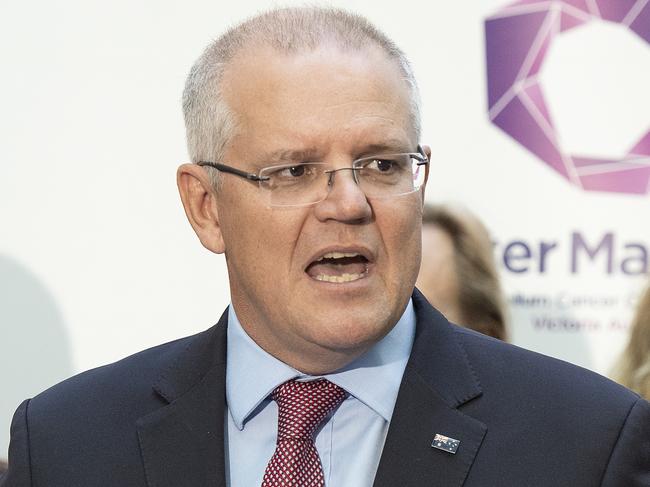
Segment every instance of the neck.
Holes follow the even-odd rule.
[[[258,346],[268,353],[301,373],[314,376],[325,375],[336,371],[344,367],[363,354],[372,347],[373,343],[351,349],[338,350],[324,347],[314,343],[296,343],[288,344],[284,341],[280,342],[273,339],[276,337],[257,336],[254,330],[249,330],[242,322],[242,328]]]

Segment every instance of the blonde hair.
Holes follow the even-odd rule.
[[[446,205],[432,205],[426,204],[423,213],[423,225],[436,225],[450,236],[454,249],[454,265],[458,283],[459,324],[487,335],[503,340],[507,340],[507,315],[505,302],[496,266],[494,260],[492,244],[487,230],[480,220],[467,210]]]
[[[631,330],[628,344],[615,365],[612,376],[618,382],[650,400],[650,287],[647,287],[637,306],[636,312],[631,324]]]

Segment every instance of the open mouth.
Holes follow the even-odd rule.
[[[311,263],[306,269],[307,274],[315,280],[336,283],[343,283],[352,282],[361,279],[367,275],[369,260],[364,256],[356,252],[340,252],[336,251],[327,253]]]

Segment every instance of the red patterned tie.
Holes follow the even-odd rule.
[[[283,383],[274,390],[272,397],[278,405],[278,434],[276,448],[265,470],[262,487],[324,487],[324,475],[313,437],[314,433],[321,423],[344,399],[345,391],[336,385],[324,379],[305,382],[293,380]]]

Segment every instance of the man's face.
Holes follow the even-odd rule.
[[[233,306],[246,332],[266,351],[303,372],[322,373],[341,367],[358,356],[388,333],[402,314],[413,288],[420,262],[422,192],[384,199],[368,200],[354,182],[351,171],[337,172],[326,200],[311,206],[287,209],[269,208],[266,193],[255,183],[221,172],[222,183],[216,195],[217,216],[225,248]],[[236,134],[221,162],[256,174],[263,167],[292,162],[322,161],[334,168],[350,167],[353,159],[377,153],[414,152],[417,144],[409,118],[409,91],[396,65],[375,47],[349,53],[333,47],[323,47],[313,52],[288,55],[264,48],[242,54],[229,66],[224,79],[224,98],[238,120]],[[322,280],[324,275],[341,277],[342,283]]]

